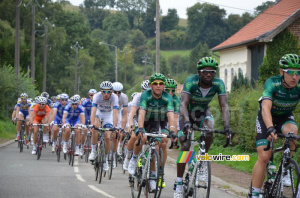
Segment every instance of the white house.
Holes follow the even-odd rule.
[[[225,83],[227,91],[231,91],[231,84],[234,74],[237,74],[239,70],[252,81],[258,79],[258,68],[261,64],[266,53],[267,42],[272,42],[273,38],[275,37],[287,27],[291,33],[298,38],[300,47],[300,0],[278,0],[274,6],[272,6],[266,10],[232,36],[220,44],[211,49],[213,52],[220,51],[220,77]]]

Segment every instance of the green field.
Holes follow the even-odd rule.
[[[0,120],[0,140],[5,139],[13,139],[15,136],[15,125],[13,125],[11,121],[8,121]]]
[[[167,60],[171,57],[175,55],[185,56],[189,56],[189,55],[191,51],[192,50],[173,50],[165,51],[161,50],[160,52],[161,56]],[[155,50],[154,50],[151,52],[155,54]]]

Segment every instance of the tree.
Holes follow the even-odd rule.
[[[241,15],[243,16],[241,16],[237,14],[230,14],[228,17],[225,21],[228,29],[226,38],[230,37],[251,21],[253,20],[253,17],[247,12],[246,12]]]
[[[142,14],[143,24],[141,29],[143,32],[147,37],[151,37],[155,36],[156,23],[155,23],[154,19],[156,16],[156,1],[154,0],[148,0],[147,4],[147,8],[145,13]]]
[[[146,38],[142,31],[138,30],[132,30],[130,35],[129,38],[129,43],[133,46],[131,47],[135,48],[139,46],[145,45],[146,39]]]
[[[197,64],[200,58],[208,56],[210,55],[210,51],[208,45],[206,44],[198,43],[195,48],[193,48],[190,54],[189,59],[189,64],[186,70],[191,73],[195,73]]]
[[[161,69],[160,73],[164,74],[168,79],[171,73],[171,70],[169,66],[168,67],[167,62],[165,58],[161,57],[160,66],[160,71]]]
[[[175,9],[168,9],[168,11],[167,16],[163,17],[162,16],[161,25],[161,31],[164,32],[169,31],[175,29],[178,25],[179,21],[179,17],[177,13],[177,10]]]
[[[260,5],[255,8],[255,10],[254,15],[257,16],[263,12],[270,7],[276,4],[275,3],[274,1],[267,1],[265,2],[264,2]]]

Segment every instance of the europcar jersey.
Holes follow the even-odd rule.
[[[293,88],[289,90],[285,89],[283,85],[282,84],[282,77],[283,76],[279,75],[278,76],[274,76],[267,79],[264,85],[264,91],[261,98],[258,100],[261,101],[267,99],[272,101],[272,105],[271,112],[272,115],[283,115],[290,114],[296,107],[299,101],[300,97],[300,82]]]
[[[202,111],[207,108],[209,103],[217,93],[219,97],[221,95],[226,95],[226,91],[224,83],[221,79],[217,78],[214,78],[212,82],[212,86],[206,95],[203,98],[202,92],[199,88],[198,83],[201,77],[197,74],[190,76],[185,80],[183,90],[182,92],[190,95],[190,100],[188,110],[191,111],[202,110]]]
[[[96,93],[93,98],[93,102],[92,106],[98,108],[96,109],[102,113],[107,113],[112,112],[113,109],[118,109],[119,107],[119,105],[118,96],[115,94],[113,92],[108,100],[104,100],[103,96],[101,92]]]
[[[60,101],[59,101],[55,103],[53,107],[53,110],[57,110],[57,112],[56,116],[58,116],[60,118],[64,117],[63,116],[64,110],[65,108],[68,104],[64,106],[62,105]]]
[[[78,105],[76,109],[73,109],[71,103],[69,103],[64,109],[64,113],[68,113],[68,114],[66,119],[70,121],[75,121],[80,118],[78,117],[83,114],[84,114],[84,108],[80,105]]]
[[[20,107],[20,111],[24,112],[28,112],[28,109],[31,105],[31,101],[27,100],[26,101],[25,105],[20,98],[19,100],[18,98],[17,107]]]
[[[166,116],[167,112],[173,112],[174,110],[173,99],[171,95],[164,91],[162,94],[161,98],[157,99],[155,99],[152,95],[151,90],[145,90],[141,95],[140,103],[139,106],[140,108],[145,110],[146,112],[145,120],[153,119],[155,120],[162,121],[166,120]]]

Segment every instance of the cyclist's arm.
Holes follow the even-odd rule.
[[[222,112],[222,114],[224,125],[224,129],[229,128],[230,122],[229,109],[227,99],[227,95],[221,95],[217,98],[219,99],[219,104],[221,108]]]
[[[97,107],[93,106],[91,110],[91,114],[90,119],[91,125],[94,125],[95,123],[95,117],[97,109]]]
[[[36,115],[36,112],[34,111],[32,111],[30,115],[30,123],[33,123],[33,121]]]
[[[127,121],[127,119],[128,107],[123,107],[122,123],[122,129],[125,129]]]
[[[175,132],[174,119],[174,112],[170,112],[172,111],[168,112],[167,113],[168,122],[169,126],[174,126],[168,129],[171,131],[174,131],[177,135],[177,129]]]
[[[83,124],[84,126],[85,122],[85,114],[80,114],[80,120],[81,124]]]
[[[138,122],[138,126],[139,128],[143,128],[144,127],[144,123],[146,111],[144,109],[140,109],[139,112]]]
[[[63,124],[66,124],[66,119],[68,114],[69,113],[65,112],[64,111],[62,120]]]
[[[16,116],[16,110],[14,110],[12,114],[12,121]]]
[[[117,127],[118,119],[118,109],[113,109],[113,127]]]
[[[128,131],[130,131],[130,128],[133,124],[133,119],[136,113],[137,109],[137,107],[132,105],[130,109],[129,117],[128,120],[129,118],[128,125]]]
[[[178,125],[177,126],[178,123],[178,118],[179,118],[178,114],[174,114],[174,127],[175,127],[174,131],[177,135],[177,131]]]
[[[273,101],[269,100],[266,99],[262,101],[262,116],[267,129],[272,126],[273,126],[272,117],[271,112],[272,102]]]
[[[50,122],[53,121],[54,121],[55,118],[57,113],[57,109],[51,109],[52,113],[52,114]]]
[[[20,118],[19,117],[19,113],[20,107],[18,106],[16,110],[16,116],[19,120]]]
[[[181,96],[180,111],[180,115],[184,116],[183,117],[184,123],[189,122],[189,118],[188,109],[190,99],[190,95],[186,93],[182,92]]]

